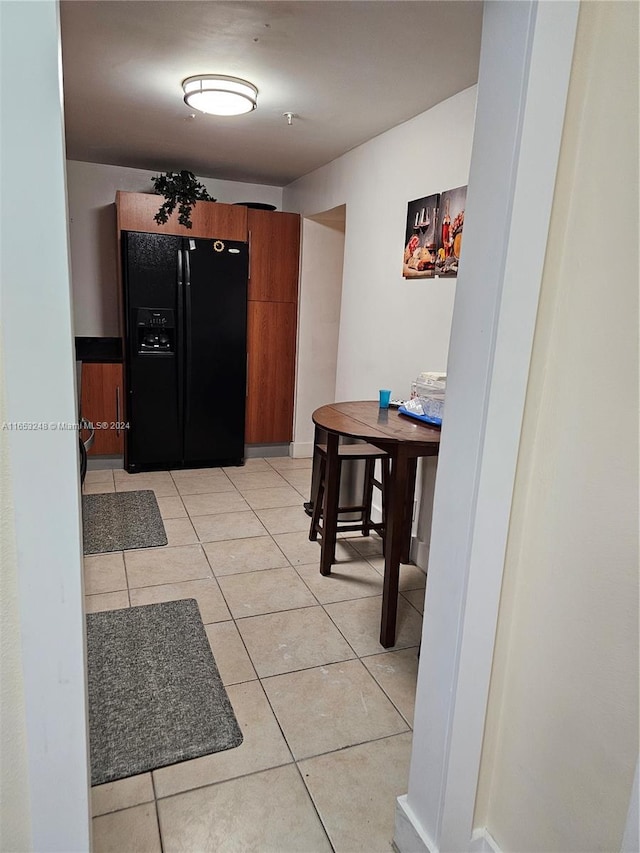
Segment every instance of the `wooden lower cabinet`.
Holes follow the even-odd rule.
[[[297,309],[296,303],[251,301],[248,304],[248,376],[245,441],[250,444],[284,443],[293,440],[293,419]]]
[[[124,430],[120,425],[123,419],[123,368],[121,363],[84,363],[82,367],[81,410],[82,418],[94,424],[95,434],[94,444],[88,452],[88,456],[113,455],[121,455],[124,450]]]

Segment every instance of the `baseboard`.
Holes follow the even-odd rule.
[[[277,444],[259,444],[245,445],[245,458],[276,457],[287,457],[290,455],[289,450],[290,445],[287,443],[281,443]]]
[[[286,443],[278,444],[261,444],[245,445],[244,458],[273,457],[287,457],[291,455],[290,450],[293,445]],[[87,470],[103,470],[123,468],[124,463],[123,456],[88,456],[87,465]],[[311,443],[311,452],[308,454],[300,453],[298,456],[312,455],[313,446]]]
[[[407,802],[407,795],[402,795],[396,799],[396,811],[394,837],[392,847],[400,853],[439,853],[437,846],[427,835]],[[485,826],[473,830],[467,853],[502,853],[501,849]]]
[[[407,801],[407,795],[402,795],[396,799],[395,826],[393,841],[394,848],[400,853],[438,853],[436,846],[427,837]]]
[[[468,849],[470,853],[503,853],[495,840],[485,827],[473,830],[470,844]]]
[[[429,545],[412,535],[410,550],[410,555],[413,562],[416,565],[426,573],[427,572],[429,556]]]
[[[124,464],[123,456],[88,456],[87,461],[87,471],[119,469],[123,468]]]
[[[292,442],[289,446],[289,451],[287,455],[291,456],[293,458],[309,458],[313,457],[314,443],[312,442]]]

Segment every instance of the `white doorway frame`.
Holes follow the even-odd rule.
[[[297,345],[293,440],[290,446],[290,455],[295,458],[309,458],[313,456],[314,436],[311,415],[316,408],[335,399],[336,377],[343,279],[347,204],[343,203],[325,211],[301,216],[301,239]],[[317,346],[320,339],[323,347]]]
[[[3,636],[3,647],[13,647],[21,663],[22,693],[11,696],[11,707],[18,706],[24,719],[23,755],[29,792],[11,816],[14,824],[29,825],[30,847],[34,851],[88,851],[92,847],[84,633],[80,482],[67,214],[60,28],[58,0],[40,2],[0,3],[2,78],[2,146],[0,151],[2,231],[0,312],[3,322],[4,388],[8,434],[8,471],[2,470],[14,517],[3,520],[8,538],[15,534],[15,568],[20,635]],[[19,779],[23,768],[4,766],[2,781]],[[24,427],[11,429],[12,422]]]
[[[474,828],[473,820],[510,513],[533,338],[577,26],[579,2],[492,2],[485,3],[476,120],[465,221],[465,249],[458,278],[448,365],[447,416],[439,457],[408,795],[398,798],[394,841],[400,852],[491,850],[491,838],[483,827]]]

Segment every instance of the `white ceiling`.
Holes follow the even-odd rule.
[[[208,2],[140,0],[62,0],[61,11],[67,150],[68,158],[161,171],[188,169],[199,175],[283,186],[364,142],[477,82],[483,3],[458,0],[301,0],[290,2],[208,0]],[[259,88],[258,110],[243,116],[222,118],[193,113],[182,100],[181,80],[198,73],[219,73],[249,79]],[[289,111],[297,116],[290,127],[282,114]]]

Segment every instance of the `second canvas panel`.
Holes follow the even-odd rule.
[[[437,226],[438,240],[438,247],[435,270],[436,275],[451,276],[457,276],[462,244],[462,237],[467,190],[467,186],[457,188],[441,193]]]

